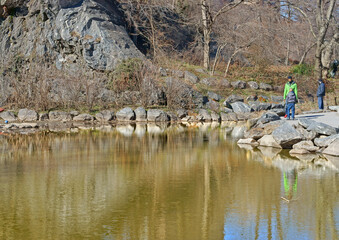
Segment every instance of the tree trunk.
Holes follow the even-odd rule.
[[[206,0],[201,0],[202,21],[203,29],[203,58],[204,68],[209,69],[210,61],[210,43],[211,39],[210,35],[211,31],[211,27],[209,19],[209,11],[208,6]]]

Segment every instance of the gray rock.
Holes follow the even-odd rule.
[[[226,107],[231,108],[231,104],[237,102],[244,102],[244,98],[240,96],[233,94],[234,95],[230,95],[224,102],[223,105]]]
[[[212,121],[220,122],[221,120],[221,119],[220,115],[215,112],[212,111],[211,113],[211,117]]]
[[[188,115],[188,111],[185,109],[178,109],[177,112],[177,116],[181,119],[182,119]]]
[[[296,149],[293,149],[289,151],[289,154],[292,155],[297,154],[295,155],[304,154],[310,154],[310,152],[308,150],[300,148]]]
[[[175,113],[171,112],[167,112],[168,115],[171,122],[177,122],[181,120]]]
[[[94,119],[94,117],[92,115],[84,113],[85,114],[79,114],[79,115],[74,117],[73,120],[74,121],[93,121]]]
[[[162,77],[166,77],[167,76],[167,72],[166,69],[165,69],[161,67],[159,68],[159,72]]]
[[[230,113],[234,111],[233,110],[227,107],[223,107],[222,109],[221,107],[221,111],[226,113]]]
[[[318,138],[314,139],[314,142],[316,146],[323,147],[327,147],[333,142],[337,139],[339,139],[339,134],[334,134],[336,135],[332,135],[327,137]]]
[[[314,121],[310,126],[308,126],[307,130],[310,131],[314,131],[319,134],[327,135],[328,136],[333,135],[337,133],[337,129],[329,125],[323,123],[317,122]]]
[[[266,134],[264,130],[265,129],[259,128],[253,128],[245,132],[244,137],[247,138],[251,138],[255,140],[257,140],[261,138]]]
[[[327,154],[333,156],[339,156],[339,139],[337,139],[331,143],[323,152],[323,154]]]
[[[219,102],[222,98],[221,96],[213,92],[209,91],[208,92],[207,94],[210,99],[214,100]]]
[[[237,117],[239,121],[245,121],[249,119],[250,117],[251,119],[251,115],[247,113],[236,113]]]
[[[238,126],[234,127],[231,133],[231,135],[232,137],[237,139],[245,137],[244,136],[244,134],[247,128],[245,127],[247,126]]]
[[[271,105],[271,109],[284,109],[284,105],[280,103],[272,103]]]
[[[108,110],[104,110],[100,112],[95,115],[95,118],[99,121],[103,122],[107,122],[113,120],[115,116],[113,111]]]
[[[206,103],[206,107],[214,111],[217,111],[218,112],[220,108],[220,103],[212,99],[208,99],[208,102]]]
[[[315,123],[315,121],[309,119],[303,118],[299,118],[298,123],[299,125],[305,128],[307,128],[311,125]]]
[[[210,77],[208,78],[203,78],[201,81],[201,83],[206,85],[209,86],[215,86],[217,85],[216,80],[217,82],[216,78]]]
[[[138,107],[138,108],[134,110],[135,114],[135,120],[138,121],[147,121],[147,114],[146,110],[142,107]]]
[[[184,78],[185,74],[183,71],[177,70],[175,70],[172,72],[174,76],[180,78]]]
[[[259,145],[262,146],[277,148],[282,148],[278,143],[273,137],[272,135],[264,135],[263,137],[258,140]]]
[[[39,116],[39,120],[41,121],[45,121],[49,119],[49,117],[48,113],[40,113]]]
[[[207,122],[212,121],[212,118],[208,111],[204,109],[200,109],[197,118],[200,121]]]
[[[190,83],[194,84],[198,83],[199,80],[197,76],[191,72],[187,71],[185,71],[185,80],[190,82]]]
[[[226,79],[224,79],[224,78],[220,80],[220,86],[226,88],[230,88],[231,86],[230,82]]]
[[[66,112],[58,111],[52,111],[50,112],[49,113],[49,120],[52,121],[71,121],[72,119],[71,114]]]
[[[20,109],[18,113],[18,119],[21,121],[37,121],[39,116],[38,117],[38,113],[36,111],[27,109]]]
[[[261,89],[267,91],[272,91],[273,89],[272,85],[264,83],[260,83],[259,85],[259,89]]]
[[[284,108],[279,108],[277,109],[272,109],[269,111],[275,113],[279,116],[284,116],[286,111],[285,110]]]
[[[284,102],[284,100],[283,96],[279,96],[273,95],[271,97],[272,102],[275,103],[280,103]]]
[[[271,104],[269,103],[263,103],[256,101],[254,102],[249,102],[250,107],[255,111],[266,111],[270,109],[271,109]]]
[[[293,145],[293,149],[302,149],[306,150],[310,152],[315,152],[319,150],[319,147],[314,146],[313,142],[311,141],[302,141],[298,143]]]
[[[258,121],[257,122],[257,123],[261,123],[264,124],[269,122],[276,121],[280,120],[280,117],[275,113],[271,112],[267,112],[267,113],[262,114]]]
[[[136,117],[135,112],[129,107],[125,107],[127,108],[124,108],[120,110],[116,113],[116,117],[117,121],[131,121],[136,119]]]
[[[299,125],[300,126],[297,126],[296,130],[303,136],[303,140],[308,140],[312,141],[317,137],[317,133],[314,131],[308,131]]]
[[[14,113],[15,112],[9,111],[5,111],[0,113],[0,117],[4,120],[10,122],[16,121],[17,119]]]
[[[165,112],[161,110],[155,109],[151,109],[147,111],[147,120],[151,122],[165,122],[170,120],[168,114]]]
[[[232,87],[236,89],[245,89],[246,87],[246,82],[239,80],[237,81],[235,81],[231,83]]]
[[[236,103],[232,103],[231,106],[234,112],[237,113],[250,113],[252,110],[252,108],[246,104],[242,102],[234,102]]]
[[[77,111],[71,111],[70,114],[72,117],[73,119],[76,115],[77,117],[80,113]]]
[[[339,112],[339,106],[329,106],[329,108],[331,111],[335,111]]]
[[[273,138],[277,141],[277,143],[281,145],[283,149],[287,148],[290,148],[295,144],[301,141],[302,139],[302,135],[292,126],[288,123],[286,123],[288,122],[284,123],[275,129],[272,133]]]
[[[255,95],[250,95],[252,96],[248,96],[246,99],[247,102],[252,102],[257,101],[258,97]]]
[[[257,82],[253,81],[250,81],[246,83],[248,84],[250,88],[255,90],[259,89],[259,86]]]
[[[220,113],[221,117],[221,121],[232,121],[237,122],[238,120],[237,114],[233,112],[227,113],[222,112]]]
[[[259,144],[258,142],[251,138],[247,138],[245,139],[241,139],[236,143],[241,144],[247,144],[253,146],[258,146]]]

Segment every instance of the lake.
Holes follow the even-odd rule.
[[[239,147],[229,134],[231,128],[214,124],[201,124],[196,126],[170,125],[152,125],[103,126],[97,129],[87,130],[76,133],[39,133],[26,136],[0,136],[0,239],[144,239],[149,240],[174,239],[196,240],[239,239],[338,239],[339,219],[339,159],[327,159],[315,155],[298,158],[289,156],[288,152],[270,148],[251,149],[245,146]]]

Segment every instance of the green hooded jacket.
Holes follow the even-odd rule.
[[[292,89],[293,90],[295,94],[297,99],[298,99],[297,86],[297,85],[294,81],[290,82],[292,83],[288,82],[285,84],[284,95],[284,99],[286,99],[287,93],[288,95],[290,89]]]

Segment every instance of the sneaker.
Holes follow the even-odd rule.
[[[295,118],[291,119],[294,120],[295,120]]]
[[[285,114],[284,118],[287,118],[287,114]]]
[[[290,120],[290,118],[287,118],[287,120]]]

